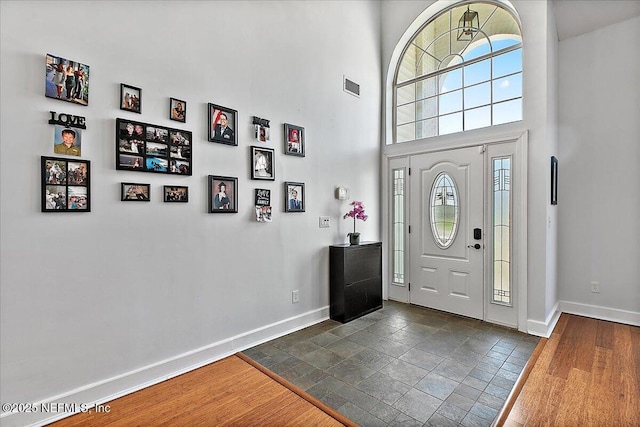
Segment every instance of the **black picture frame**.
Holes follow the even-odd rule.
[[[116,169],[143,172],[190,176],[192,175],[192,135],[190,131],[118,118],[116,122],[116,142],[115,146],[116,158]]]
[[[90,161],[66,158],[41,156],[41,212],[91,212],[90,175]]]
[[[210,103],[208,103],[208,139],[209,141],[228,145],[237,146],[237,126],[238,122],[237,117],[237,110]]]
[[[255,191],[255,205],[258,206],[270,206],[271,204],[271,190],[269,189],[262,189],[256,188]]]
[[[297,156],[301,157],[305,157],[305,146],[306,140],[304,127],[302,127],[286,123],[284,123],[284,153],[287,155]]]
[[[263,222],[267,223],[272,221],[271,193],[271,189],[267,189],[255,188],[255,200],[256,220],[259,222]]]
[[[213,175],[208,175],[208,213],[238,213],[238,178],[234,177]],[[223,185],[225,188],[223,198],[218,197]]]
[[[165,185],[163,188],[163,198],[164,202],[169,203],[188,203],[189,199],[189,190],[187,186],[183,186]]]
[[[170,98],[169,109],[169,116],[170,120],[177,121],[182,123],[186,123],[187,105],[186,101],[181,100],[174,98]]]
[[[260,180],[275,181],[275,150],[273,149],[257,146],[251,146],[251,179],[256,180]]]
[[[69,102],[85,106],[89,105],[89,88],[90,66],[75,61],[66,59],[55,55],[47,54],[46,59],[45,86],[45,96],[51,98]]]
[[[254,115],[252,123],[254,126],[254,138],[257,142],[262,143],[271,143],[270,130],[270,120],[261,118]]]
[[[551,205],[557,205],[558,201],[558,160],[555,156],[551,156]]]
[[[305,184],[301,182],[284,182],[285,208],[285,212],[305,212],[306,199],[305,198]]]
[[[143,89],[122,83],[121,82],[120,89],[120,110],[128,111],[140,114],[142,113],[142,90]]]
[[[139,183],[121,182],[121,201],[128,202],[149,202],[151,199],[151,189],[150,184],[144,183]]]

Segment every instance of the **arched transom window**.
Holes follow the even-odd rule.
[[[522,38],[519,24],[510,11],[494,3],[488,2],[467,2],[448,8],[426,23],[407,45],[399,63],[394,83],[395,112],[394,116],[395,142],[404,142],[522,120]]]

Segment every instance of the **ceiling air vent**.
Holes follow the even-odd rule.
[[[345,77],[344,78],[344,91],[348,93],[357,97],[361,96],[360,95],[360,85],[352,81]]]

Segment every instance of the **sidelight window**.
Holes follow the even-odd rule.
[[[503,304],[511,304],[511,215],[511,161],[510,157],[492,159],[493,171],[493,190],[492,194],[493,202],[493,289],[492,302]]]
[[[405,264],[404,260],[405,256],[405,214],[404,210],[405,202],[405,168],[393,169],[392,198],[392,220],[393,224],[392,235],[392,243],[393,247],[392,252],[392,283],[396,285],[404,285],[405,281],[405,277],[404,268]]]

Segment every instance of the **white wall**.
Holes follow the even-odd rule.
[[[554,148],[557,135],[553,115],[555,108],[553,99],[550,93],[555,86],[554,79],[558,77],[554,72],[554,43],[549,41],[549,37],[557,35],[555,23],[550,17],[551,3],[547,1],[533,1],[519,0],[513,2],[522,20],[523,42],[523,102],[524,116],[523,125],[529,130],[528,201],[528,328],[530,332],[547,336],[549,332],[557,301],[557,286],[553,269],[557,255],[557,248],[551,241],[555,239],[553,225],[549,227],[550,187],[550,156],[554,154]]]
[[[640,86],[640,54],[636,42],[640,37],[640,18],[635,18],[560,42],[560,95],[559,198],[558,204],[560,219],[559,241],[560,263],[559,267],[560,297],[567,311],[607,318],[620,318],[640,324],[640,202],[640,104],[638,93]],[[601,293],[591,293],[591,280],[600,282]]]
[[[549,170],[550,156],[554,154],[557,141],[556,119],[557,105],[554,90],[557,86],[557,41],[549,40],[551,34],[557,39],[551,4],[546,1],[513,0],[509,3],[517,12],[522,25],[523,41],[523,110],[524,118],[522,122],[466,132],[462,134],[430,138],[426,141],[388,146],[383,149],[387,154],[400,155],[404,149],[408,152],[431,144],[476,138],[480,140],[508,132],[528,130],[529,151],[528,156],[528,251],[527,325],[524,329],[537,334],[546,335],[549,330],[557,304],[556,243],[556,231],[553,214],[550,210],[550,185]],[[414,22],[419,14],[432,6],[427,12],[430,16],[443,7],[430,0],[419,2],[389,0],[383,3],[383,39],[382,44],[383,76],[387,77],[395,71],[389,69],[389,63],[393,60],[394,50],[403,36],[402,47],[418,28]],[[390,92],[386,92],[387,114],[390,115]],[[385,138],[391,137],[390,129],[385,129]],[[552,226],[548,225],[551,214]]]
[[[357,225],[366,240],[380,240],[380,16],[380,3],[356,1],[330,2],[248,1],[82,2],[1,1],[1,254],[2,402],[32,402],[77,392],[76,401],[98,400],[185,369],[328,316],[328,245],[343,242],[352,225],[341,218],[348,206],[332,197],[336,184],[350,187],[352,197],[364,201],[371,220]],[[83,158],[92,161],[92,213],[40,213],[40,155],[52,156],[53,127],[47,123],[50,110],[85,116],[88,128],[83,135]],[[115,171],[115,119],[120,117],[193,131],[193,176],[187,177]],[[45,98],[43,91],[46,52],[90,65],[90,105],[85,107]],[[253,114],[272,120],[272,146],[276,151],[276,182],[249,180],[250,125]],[[228,215],[206,214],[207,174],[239,176],[239,214]],[[239,110],[239,147],[207,142],[206,104],[211,102]],[[306,127],[306,158],[282,155],[283,122]],[[285,180],[306,182],[306,213],[284,214],[282,186]],[[118,104],[120,82],[143,88],[143,115],[120,111]],[[275,209],[272,224],[258,224],[253,209],[254,188],[270,188]],[[150,203],[120,203],[120,182],[150,182],[153,196]],[[189,204],[163,204],[160,187],[168,184],[189,185]],[[188,101],[187,124],[168,121],[168,97]],[[360,99],[342,91],[343,74],[362,85]],[[4,415],[3,425],[21,424],[39,419]],[[318,229],[318,215],[331,215],[331,229]],[[291,305],[291,290],[300,290],[300,304]]]

